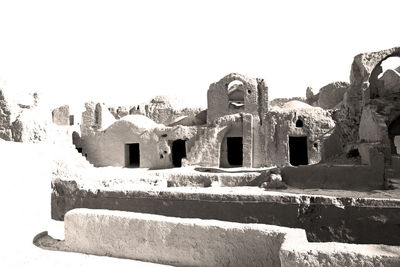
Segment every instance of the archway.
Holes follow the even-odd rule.
[[[228,84],[228,101],[229,108],[234,109],[243,109],[244,105],[244,95],[243,82],[242,82],[238,80],[235,80]]]
[[[369,83],[370,97],[371,99],[375,98],[379,96],[379,88],[380,88],[384,87],[384,83],[382,79],[381,79],[385,72],[389,69],[397,70],[400,66],[400,52],[396,52],[388,56],[381,61],[377,64],[375,66],[372,70],[369,79],[368,78]]]

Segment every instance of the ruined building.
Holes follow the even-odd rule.
[[[98,167],[105,166],[156,168],[179,167],[183,165],[191,165],[211,167],[244,167],[253,168],[267,166],[284,166],[289,164],[296,165],[319,163],[323,149],[322,142],[335,125],[328,111],[293,101],[280,108],[268,108],[268,88],[264,80],[249,78],[240,74],[232,73],[215,83],[211,84],[208,90],[208,109],[192,116],[176,120],[168,125],[160,124],[143,115],[128,115],[116,120],[102,103],[96,105],[87,103],[80,124],[80,131],[74,132],[74,144],[91,163]],[[156,116],[153,111],[152,117],[157,117],[158,121],[163,121],[162,114]],[[70,116],[65,115],[65,124],[69,123]],[[169,116],[166,111],[161,111]]]
[[[74,128],[74,144],[93,165],[98,167],[107,166],[154,168],[167,168],[185,166],[223,167],[243,167],[252,168],[276,166],[283,167],[283,177],[287,182],[297,186],[304,185],[320,187],[340,188],[344,185],[389,186],[390,177],[400,174],[400,158],[398,154],[400,139],[400,79],[399,68],[389,69],[382,74],[382,62],[391,57],[400,56],[400,47],[377,52],[360,54],[355,57],[350,71],[350,82],[333,82],[321,88],[317,94],[312,93],[311,88],[307,88],[307,98],[287,102],[281,101],[275,106],[269,106],[268,97],[268,88],[262,79],[249,78],[241,74],[233,73],[210,85],[207,98],[208,108],[200,112],[194,112],[188,116],[178,116],[179,113],[169,110],[170,106],[165,98],[156,98],[147,106],[140,106],[131,109],[130,114],[117,119],[104,104],[87,103],[78,127]],[[71,118],[66,114],[64,124],[70,123]],[[62,120],[56,119],[56,124]]]

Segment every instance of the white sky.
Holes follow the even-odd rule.
[[[88,100],[104,101],[108,104],[137,104],[148,100],[153,95],[168,95],[177,96],[181,105],[206,107],[206,95],[209,84],[217,81],[230,72],[239,72],[251,77],[264,78],[269,86],[270,99],[277,97],[304,96],[307,85],[316,90],[330,82],[341,80],[348,81],[352,59],[358,53],[389,48],[400,45],[399,23],[400,1],[267,1],[169,1],[165,0],[127,1],[54,1],[0,1],[0,78],[6,81],[6,87],[14,92],[39,91],[43,98],[51,100],[54,104]]]

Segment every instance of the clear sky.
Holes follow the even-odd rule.
[[[111,104],[137,104],[148,100],[153,95],[170,95],[179,99],[178,104],[192,106],[206,106],[206,94],[209,84],[218,80],[230,72],[239,72],[251,77],[264,78],[269,86],[270,98],[294,96],[304,96],[307,85],[313,87],[315,91],[333,81],[348,81],[352,59],[358,53],[389,48],[400,45],[399,21],[400,1],[342,1],[300,0],[286,1],[187,1],[164,0],[128,1],[75,0],[63,1],[36,1],[0,0],[0,79],[6,82],[5,86],[14,92],[39,91],[43,97],[55,103],[69,103],[93,99]]]

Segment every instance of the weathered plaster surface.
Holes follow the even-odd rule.
[[[139,213],[103,210],[76,209],[66,214],[65,221],[65,244],[59,246],[66,250],[98,255],[128,258],[174,265],[179,266],[318,266],[326,265],[341,266],[398,266],[400,262],[400,248],[395,246],[343,244],[339,243],[309,243],[303,230],[260,224],[243,224],[211,220],[188,219],[169,217]]]

